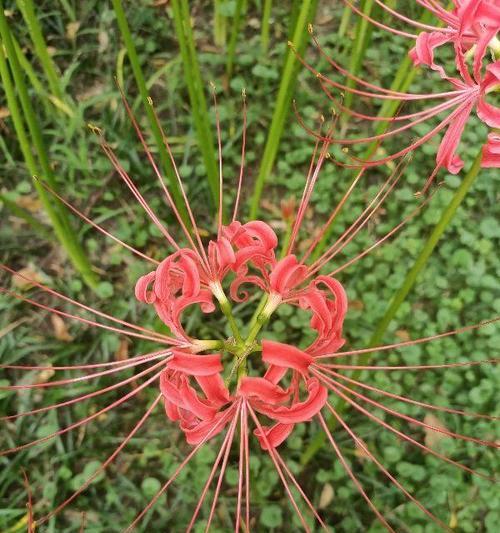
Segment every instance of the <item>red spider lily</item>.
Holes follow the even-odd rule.
[[[234,512],[235,531],[251,531],[250,482],[249,466],[251,425],[261,449],[270,457],[293,508],[306,531],[311,530],[302,509],[304,505],[324,530],[329,528],[278,451],[298,424],[317,422],[319,428],[325,432],[336,456],[365,500],[388,531],[394,529],[373,502],[343,454],[323,415],[333,415],[347,434],[400,493],[446,530],[446,525],[414,497],[378,459],[335,408],[335,399],[342,399],[377,425],[416,447],[474,475],[489,477],[430,448],[415,437],[411,427],[418,426],[442,433],[452,438],[490,447],[498,447],[497,443],[439,428],[383,404],[380,397],[460,416],[473,416],[495,421],[495,417],[436,405],[386,391],[352,377],[344,370],[389,371],[393,370],[424,371],[492,363],[498,360],[456,362],[422,366],[378,366],[339,364],[345,358],[427,342],[477,328],[487,323],[416,340],[367,349],[339,351],[344,344],[343,325],[348,305],[345,290],[334,275],[371,252],[395,234],[431,200],[427,197],[412,213],[362,253],[331,270],[330,263],[368,223],[396,186],[406,164],[401,161],[360,215],[315,261],[310,257],[364,175],[366,166],[358,173],[316,237],[301,256],[296,249],[301,226],[329,146],[329,137],[317,140],[304,190],[281,260],[277,258],[278,239],[272,228],[262,220],[243,223],[237,221],[246,141],[242,146],[242,163],[232,221],[224,225],[220,200],[216,237],[205,246],[179,177],[189,216],[191,228],[182,221],[126,100],[124,101],[144,149],[188,244],[184,249],[155,214],[105,141],[101,145],[118,173],[170,246],[170,254],[159,262],[116,238],[59,196],[55,195],[96,229],[154,265],[155,269],[138,280],[134,291],[140,304],[153,305],[160,319],[170,328],[172,335],[165,335],[111,316],[69,298],[34,280],[27,280],[38,289],[97,317],[93,319],[61,310],[4,288],[0,291],[55,314],[122,334],[159,343],[162,349],[123,361],[62,366],[2,365],[9,372],[50,369],[55,372],[72,370],[82,375],[40,383],[0,386],[1,390],[13,391],[68,386],[106,376],[116,376],[125,369],[138,368],[134,375],[106,387],[52,405],[1,417],[6,422],[73,405],[117,390],[121,395],[95,412],[47,436],[1,451],[0,455],[18,452],[81,427],[133,399],[144,389],[158,387],[158,395],[119,445],[81,487],[48,514],[35,521],[29,516],[33,527],[45,523],[72,502],[114,461],[162,402],[167,418],[178,426],[192,448],[175,471],[127,529],[133,529],[201,448],[221,434],[222,443],[186,530],[191,531],[215,480],[215,485],[206,528],[210,528],[235,439],[239,433],[237,506]],[[316,339],[304,349],[258,337],[279,305],[294,305],[309,312]],[[216,312],[213,296],[233,327],[233,337],[224,341],[196,339],[186,333],[181,315],[188,306],[196,305],[205,313]],[[242,332],[234,320],[230,301],[248,300],[250,293],[238,290],[245,283],[263,291],[264,300],[247,331]],[[371,412],[377,408],[409,426],[405,431]],[[137,386],[125,394],[122,388],[133,382]],[[1,265],[1,270],[14,275],[12,268]],[[228,284],[230,299],[224,293]],[[223,185],[221,169],[220,197]]]
[[[341,112],[363,120],[388,123],[396,127],[377,135],[359,138],[330,138],[331,143],[346,146],[368,144],[382,141],[448,112],[447,116],[426,133],[403,149],[379,159],[361,160],[351,156],[355,162],[348,166],[376,166],[403,156],[422,145],[441,132],[445,131],[436,155],[436,166],[421,191],[426,192],[441,167],[456,175],[463,167],[463,162],[458,155],[458,148],[463,131],[475,107],[478,118],[489,128],[500,128],[500,108],[487,101],[488,94],[500,91],[500,70],[498,33],[500,29],[500,4],[495,0],[482,0],[456,1],[454,12],[448,13],[438,2],[418,1],[448,25],[444,28],[431,26],[414,21],[392,9],[379,0],[376,3],[397,18],[415,26],[419,29],[432,30],[418,35],[394,29],[367,16],[349,2],[344,0],[354,11],[377,26],[416,41],[415,47],[409,53],[415,65],[426,65],[439,73],[441,78],[453,86],[453,90],[439,93],[420,94],[400,92],[383,88],[351,74],[332,58],[327,56],[315,36],[313,39],[320,54],[326,58],[335,71],[352,82],[352,86],[325,76],[301,58],[301,62],[316,76],[324,92]],[[369,115],[346,107],[332,91],[337,90],[376,100],[393,100],[405,103],[438,99],[442,102],[413,113],[387,117]],[[458,77],[447,74],[443,67],[434,61],[435,47],[449,43],[454,48]],[[489,155],[496,149],[493,139],[490,134],[485,142],[483,167],[498,167],[498,159]],[[472,67],[468,65],[468,56],[473,56]],[[304,125],[312,134],[317,135]]]

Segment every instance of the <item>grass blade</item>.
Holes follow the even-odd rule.
[[[260,45],[261,53],[264,57],[267,54],[269,46],[270,28],[270,19],[272,4],[272,0],[264,0],[263,12],[262,15],[261,28]]]
[[[260,200],[265,181],[271,172],[273,167],[289,110],[293,92],[297,79],[299,70],[296,64],[296,58],[293,50],[289,48],[285,55],[284,66],[281,75],[281,80],[270,127],[256,181],[250,207],[250,219],[257,218]],[[309,37],[306,25],[313,20],[317,5],[317,0],[304,0],[300,5],[293,31],[293,36],[290,40],[292,45],[301,55],[304,51]]]
[[[246,0],[236,0],[235,10],[232,23],[232,27],[226,55],[227,58],[226,63],[226,82],[228,86],[232,76],[234,65],[234,60],[236,52],[236,47],[241,25],[242,14],[246,11],[247,4]]]
[[[219,203],[219,182],[217,162],[217,158],[211,126],[211,120],[208,111],[203,87],[204,87],[198,62],[191,22],[189,7],[187,0],[171,0],[171,5],[178,42],[184,67],[184,76],[190,98],[191,110],[193,115],[199,148],[202,154],[209,186],[215,206]]]
[[[40,23],[35,11],[33,0],[17,0],[18,6],[25,20],[34,46],[35,52],[39,59],[43,70],[49,84],[50,90],[54,96],[60,100],[64,100],[64,93],[61,87],[59,75],[52,59],[48,52],[47,47],[41,28]]]
[[[55,179],[49,162],[40,127],[33,109],[31,101],[11,37],[10,30],[4,12],[3,1],[0,0],[0,72],[7,101],[23,156],[29,171],[33,175],[39,174],[56,190]],[[41,185],[35,182],[35,187],[50,218],[55,233],[75,267],[80,273],[87,284],[93,288],[97,288],[97,278],[85,253],[79,244],[74,238],[66,209],[58,202],[53,203]],[[38,158],[38,165],[31,150],[32,143]],[[22,113],[17,100],[14,84],[18,92]],[[25,119],[31,138],[28,137],[23,118]],[[4,46],[8,57],[9,65],[4,51]]]
[[[145,78],[143,74],[136,48],[133,39],[125,14],[121,0],[111,0],[117,21],[125,46],[130,63],[143,105],[145,109],[149,125],[159,152],[161,164],[167,178],[169,188],[175,201],[177,207],[184,221],[188,221],[187,212],[170,158],[164,144],[162,134],[160,128],[156,122],[153,110],[150,103]]]

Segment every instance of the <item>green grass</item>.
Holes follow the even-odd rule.
[[[122,240],[161,259],[168,253],[164,241],[111,169],[94,136],[82,126],[89,121],[101,128],[159,216],[178,231],[127,119],[113,78],[122,74],[125,91],[131,102],[141,101],[129,62],[119,62],[124,50],[111,6],[104,2],[46,2],[37,3],[42,31],[65,90],[75,103],[74,122],[59,113],[43,113],[43,96],[32,93],[60,192]],[[492,171],[482,171],[412,291],[386,333],[385,342],[429,335],[499,315],[499,283],[498,174]],[[49,511],[110,454],[157,394],[155,389],[81,430],[29,451],[0,459],[0,530],[25,531],[26,497],[20,467],[28,469],[36,515]],[[99,309],[141,325],[159,327],[153,314],[135,301],[132,287],[149,267],[81,223],[75,233],[102,279],[99,296],[85,288],[57,244],[41,235],[27,219],[1,205],[0,260],[16,268],[29,267],[38,271],[50,286]],[[274,1],[268,57],[260,57],[261,30],[251,21],[263,18],[251,2],[243,16],[227,92],[218,94],[222,124],[226,209],[231,212],[232,191],[238,176],[242,122],[241,89],[246,88],[249,110],[248,151],[243,210],[245,216],[272,119],[289,28],[286,8]],[[198,142],[171,12],[142,3],[124,5],[147,85],[170,140],[200,226],[208,233],[214,230],[209,187]],[[98,477],[85,494],[41,531],[79,531],[84,512],[87,532],[123,531],[189,450],[177,428],[158,410],[105,475]],[[494,484],[471,477],[400,442],[351,411],[346,418],[369,447],[417,498],[461,532],[495,532],[499,521]],[[426,210],[395,239],[340,275],[351,302],[345,328],[349,347],[364,347],[441,214],[460,185],[460,177],[441,175],[445,183]],[[73,342],[57,341],[49,315],[0,294],[0,358],[2,362],[67,364],[113,360],[124,347],[116,335],[66,321]],[[317,428],[298,427],[282,451],[316,506],[331,488],[334,497],[321,512],[339,533],[383,531],[327,446],[303,469],[299,459]],[[422,400],[495,415],[499,375],[495,367],[480,366],[469,369],[416,373],[376,374],[370,384]],[[278,232],[285,229],[280,216],[280,200],[300,196],[313,144],[292,116],[285,126],[273,169],[263,190],[260,213]],[[207,447],[141,525],[139,531],[181,531],[189,519],[214,458],[214,447]],[[494,357],[500,341],[498,329],[491,328],[414,348],[375,355],[377,364],[436,364],[462,357],[477,360]],[[337,260],[348,260],[390,229],[416,205],[414,195],[433,166],[437,140],[416,153],[411,167],[380,215]],[[356,455],[348,436],[336,430],[342,449],[374,501],[401,531],[432,532],[439,531],[378,474],[372,464]],[[271,464],[252,446],[252,517],[254,530],[296,531],[300,527],[286,500]],[[9,117],[5,118],[0,147],[1,193],[45,227],[51,225],[38,201]],[[86,404],[0,426],[0,448],[31,440],[83,417],[104,404],[97,397]],[[193,16],[201,74],[221,88],[227,59],[213,47],[212,10],[195,1]],[[351,174],[330,163],[324,169],[313,197],[314,212],[307,216],[301,240],[306,243],[347,185]],[[391,37],[392,48],[379,46],[388,36],[374,30],[373,43],[363,66],[389,87],[408,43]],[[11,394],[0,390],[0,414],[28,410],[95,389],[82,382],[71,389],[47,389],[41,394]],[[332,18],[315,27],[322,44],[347,65],[356,16],[342,38],[336,35],[343,8],[319,4]],[[307,344],[307,316],[282,308],[266,330],[266,337]],[[302,71],[295,95],[298,107],[309,124],[328,112],[329,102],[320,95],[316,80]],[[499,468],[493,450],[446,441],[440,443],[443,453],[486,473]],[[333,239],[360,211],[382,180],[385,169],[372,170],[334,226]],[[236,464],[230,464],[214,531],[229,531],[235,502]],[[15,9],[9,19],[17,39],[40,79],[44,78],[21,14]],[[493,437],[490,422],[438,415],[448,428],[467,434]],[[462,157],[471,162],[485,131],[472,123],[463,138]],[[187,326],[212,337],[215,330],[224,335],[218,319],[190,313]],[[1,371],[0,381],[35,380],[38,375]],[[433,88],[434,79],[422,73],[413,81],[412,90]],[[142,341],[128,344],[129,355],[145,352],[149,346]],[[68,22],[80,22],[74,42],[65,35]],[[238,307],[238,320],[247,321],[253,310],[251,305]],[[327,75],[327,69],[311,49],[308,57]],[[364,124],[353,123],[349,132],[366,133]],[[405,414],[422,415],[415,406],[402,407]],[[147,116],[137,108],[142,127],[148,129]],[[1,275],[0,285],[10,287],[10,279]],[[101,378],[96,385],[113,384],[113,379]],[[414,427],[411,434],[422,438],[422,431]],[[7,105],[0,91],[0,107]]]

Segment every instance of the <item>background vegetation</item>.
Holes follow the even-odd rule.
[[[14,1],[5,4],[7,19],[27,63],[31,101],[43,133],[55,181],[64,196],[116,236],[160,259],[167,254],[162,238],[116,176],[86,123],[98,125],[161,218],[173,222],[123,108],[114,78],[119,79],[145,130],[149,127],[111,3],[88,0],[37,1],[36,14],[57,72],[58,95],[49,84],[25,20]],[[274,2],[267,22],[263,2],[250,2],[241,12],[239,32],[233,29],[241,1],[219,1],[216,19],[210,2],[190,1],[194,35],[206,101],[210,103],[209,80],[216,85],[222,124],[224,168],[228,206],[232,201],[238,173],[242,119],[241,90],[246,89],[248,108],[248,162],[244,189],[246,214],[263,153],[280,83],[290,33],[300,2]],[[57,243],[23,157],[4,95],[0,92],[1,261],[32,276],[78,300],[135,323],[160,328],[154,316],[135,301],[132,287],[148,266],[72,217],[73,239],[82,244],[98,280],[94,290],[87,287]],[[429,335],[496,316],[500,313],[499,282],[498,172],[483,170],[415,288],[401,308],[384,339],[389,342]],[[166,1],[125,3],[126,14],[148,89],[174,150],[194,210],[206,235],[213,231],[210,187],[199,134],[172,12]],[[20,468],[27,466],[37,514],[50,509],[81,484],[139,418],[156,391],[145,391],[137,400],[107,414],[88,426],[13,457],[0,457],[0,531],[25,529],[26,499]],[[183,437],[159,410],[109,469],[74,504],[46,526],[43,531],[78,531],[85,512],[85,531],[101,532],[119,531],[129,524],[187,452]],[[349,411],[346,420],[424,504],[459,532],[496,532],[500,518],[495,486],[422,454]],[[54,321],[48,314],[0,294],[0,357],[3,362],[63,364],[106,361],[142,353],[148,346],[75,323]],[[364,347],[428,234],[462,178],[441,173],[444,183],[427,209],[396,238],[340,275],[351,302],[344,330],[351,347]],[[382,530],[327,445],[304,467],[299,460],[316,429],[298,428],[284,448],[289,463],[318,507],[338,532]],[[421,373],[376,373],[370,383],[418,399],[495,415],[499,370],[489,365],[467,369]],[[286,127],[260,201],[259,214],[279,232],[285,229],[280,203],[300,196],[314,143],[287,108]],[[340,261],[354,256],[392,228],[417,202],[414,195],[433,168],[437,139],[417,151],[400,185],[373,222],[346,250]],[[346,435],[337,429],[343,450],[377,506],[403,531],[415,533],[437,531],[355,448]],[[214,447],[205,447],[139,529],[181,531],[189,519],[214,458]],[[376,356],[380,363],[434,364],[463,358],[478,360],[494,357],[493,350],[500,345],[500,333],[491,327],[442,341]],[[293,530],[299,527],[270,462],[261,454],[252,455],[253,524],[256,530]],[[83,405],[1,426],[1,449],[40,437],[96,411],[103,401],[98,398]],[[361,67],[366,78],[389,87],[409,44],[375,29]],[[321,1],[317,8],[315,27],[320,40],[335,59],[349,65],[357,21],[354,14],[340,37],[338,31],[343,12],[342,3]],[[329,162],[322,172],[303,234],[303,247],[348,185],[350,173]],[[0,413],[24,411],[88,391],[108,381],[20,395],[0,390]],[[430,446],[481,471],[493,473],[499,464],[492,451],[425,435]],[[294,93],[299,111],[309,125],[317,122],[320,112],[327,116],[330,105],[312,75],[301,71]],[[336,235],[360,212],[390,168],[372,169],[337,222]],[[307,316],[280,311],[266,334],[306,344]],[[229,467],[214,530],[228,531],[235,505],[237,470]],[[477,420],[439,415],[439,421],[454,431],[491,436],[491,424]],[[462,157],[469,166],[485,131],[472,123],[462,139]],[[188,329],[224,331],[218,320],[190,314]],[[1,374],[2,384],[42,380],[38,372]],[[435,90],[435,77],[422,71],[411,86],[413,91]],[[362,136],[371,130],[358,120],[346,126],[347,133]],[[326,74],[329,68],[310,45],[307,58]],[[383,145],[388,153],[410,141],[414,132]],[[28,291],[21,282],[2,276],[2,285]],[[207,142],[214,138],[213,107],[207,103],[211,122]],[[247,320],[253,310],[250,304],[239,309],[241,320]],[[422,415],[415,407],[397,405],[403,412]]]

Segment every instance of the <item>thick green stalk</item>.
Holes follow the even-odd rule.
[[[191,19],[187,0],[171,0],[171,5],[176,32],[184,67],[184,77],[188,90],[198,141],[198,145],[203,157],[208,182],[215,206],[219,204],[219,176],[217,164],[217,158],[211,126],[211,122],[207,107],[201,74],[199,67],[193,33],[191,26]]]
[[[285,60],[271,124],[255,184],[250,207],[250,219],[255,219],[258,213],[260,200],[265,181],[271,172],[273,167],[289,110],[294,88],[296,83],[299,71],[296,67],[296,57],[294,52],[290,47],[285,54]],[[300,10],[297,16],[291,40],[291,44],[299,54],[303,54],[309,35],[307,28],[307,24],[314,19],[318,0],[304,0],[300,5]]]
[[[246,0],[236,0],[236,3],[234,15],[232,23],[231,32],[226,55],[227,58],[226,63],[226,74],[227,82],[229,85],[233,72],[234,64],[234,60],[236,52],[236,48],[241,25],[242,15],[246,9]]]
[[[34,45],[35,51],[39,59],[48,82],[52,94],[60,100],[64,100],[64,93],[61,87],[59,75],[52,59],[48,52],[46,43],[40,26],[39,17],[36,16],[33,0],[17,0],[18,6],[25,20],[29,30],[31,39]]]
[[[40,126],[34,112],[30,96],[27,89],[4,12],[3,1],[0,0],[0,47],[5,47],[13,79],[11,78],[3,48],[0,52],[1,74],[8,104],[22,151],[29,171],[33,175],[37,174],[39,168],[42,177],[56,190],[56,182],[49,161]],[[60,202],[52,203],[40,184],[34,184],[51,220],[55,233],[75,267],[80,273],[87,284],[94,289],[97,285],[97,278],[84,251],[74,237],[66,210]],[[14,84],[17,90],[24,116],[18,106]],[[31,150],[32,144],[38,157],[39,166],[36,162]],[[25,130],[23,117],[25,119],[31,138],[31,143]]]
[[[342,15],[337,34],[339,38],[344,37],[346,33],[352,15],[352,11],[349,5],[345,5],[344,9],[343,10]]]
[[[358,75],[365,54],[370,42],[373,25],[365,18],[359,17],[356,27],[353,47],[352,50],[348,69],[349,73],[355,76]],[[371,14],[374,4],[374,0],[363,0],[360,6],[361,12],[367,16]],[[351,107],[353,96],[352,92],[346,91],[344,99],[344,104],[347,108]],[[356,83],[350,77],[346,82],[347,87],[351,88],[355,87]],[[343,115],[343,120],[347,119],[347,115]]]
[[[414,285],[419,275],[425,267],[433,251],[446,230],[449,226],[458,208],[465,198],[467,193],[473,185],[480,172],[482,156],[482,149],[480,149],[471,167],[448,205],[442,214],[411,268],[408,272],[402,284],[392,299],[382,319],[375,330],[369,342],[370,348],[380,345],[389,325]],[[326,437],[325,433],[318,432],[307,447],[301,458],[302,465],[308,463],[317,452],[324,444]],[[335,409],[340,414],[347,408],[347,402],[342,399],[337,402]],[[359,365],[366,365],[372,354],[368,352],[359,358]],[[362,372],[358,370],[353,372],[352,379],[357,380]],[[330,427],[334,428],[335,420],[330,418],[328,422]]]
[[[160,157],[161,165],[166,175],[171,193],[176,206],[185,222],[188,220],[187,212],[171,159],[165,146],[161,129],[156,120],[154,111],[150,103],[146,82],[144,77],[135,45],[126,17],[121,0],[111,0],[117,21],[125,46],[130,63],[139,91],[143,105],[145,109],[151,131],[155,140]]]
[[[226,43],[227,25],[227,19],[221,8],[223,3],[222,0],[214,0],[214,41],[216,45],[221,48],[225,47]]]
[[[267,54],[269,46],[270,28],[270,19],[272,4],[272,0],[264,0],[263,13],[262,12],[261,28],[260,45],[261,53],[264,57]]]

